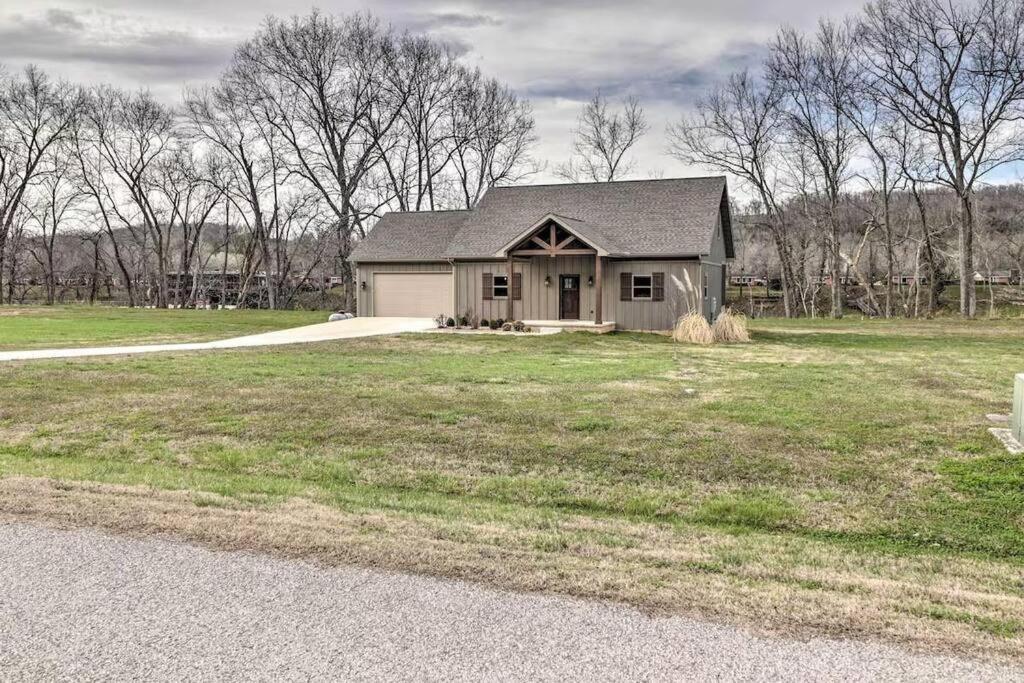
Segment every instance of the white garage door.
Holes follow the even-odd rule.
[[[434,318],[440,314],[453,315],[451,293],[452,273],[376,273],[373,277],[373,316],[378,317],[403,317]]]

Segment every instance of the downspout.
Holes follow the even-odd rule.
[[[451,317],[458,321],[459,315],[457,308],[458,301],[457,298],[457,270],[454,259],[450,258],[446,260],[452,268],[452,285],[451,300],[453,313]]]

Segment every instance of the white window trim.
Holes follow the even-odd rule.
[[[511,284],[509,281],[509,276],[505,274],[494,274],[492,282],[492,300],[508,300],[510,293],[510,288]],[[505,290],[505,295],[498,295],[497,290],[499,286],[503,287]],[[497,282],[498,278],[504,278],[506,282],[506,285],[498,285]]]
[[[647,301],[653,300],[653,275],[637,274],[632,274],[631,292],[632,300]],[[636,291],[638,286],[636,281],[638,277],[641,278],[647,278],[650,284],[646,285],[638,285],[642,288],[650,290],[648,296],[637,296]]]

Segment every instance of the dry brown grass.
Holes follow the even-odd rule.
[[[515,525],[506,519],[470,523],[455,517],[413,517],[390,511],[350,513],[296,499],[272,506],[248,504],[207,493],[157,491],[147,488],[20,478],[0,479],[0,519],[32,520],[64,528],[95,527],[118,533],[166,535],[226,550],[258,551],[333,565],[358,565],[463,579],[509,589],[555,593],[626,602],[656,613],[709,617],[769,634],[897,640],[921,651],[967,651],[999,661],[1024,660],[1024,635],[992,636],[977,628],[978,621],[998,624],[1024,617],[1024,596],[992,588],[1020,584],[1019,572],[1007,564],[954,556],[902,557],[857,553],[813,540],[767,534],[739,537],[713,530],[570,516],[542,525]]]
[[[712,326],[713,339],[717,343],[750,342],[750,336],[747,327],[747,318],[741,313],[735,312],[729,308],[725,308],[720,314]]]
[[[710,345],[714,340],[712,329],[706,319],[700,313],[690,313],[678,318],[673,330],[673,341],[701,345]]]

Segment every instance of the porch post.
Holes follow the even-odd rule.
[[[595,295],[596,299],[595,304],[595,324],[599,325],[603,324],[603,317],[602,312],[603,298],[602,294],[603,276],[602,267],[603,259],[599,254],[595,256]]]
[[[507,258],[507,286],[507,321],[511,322],[515,320],[514,315],[513,278],[513,258],[510,253]]]

